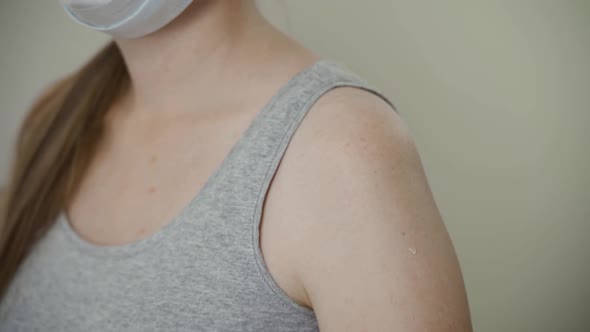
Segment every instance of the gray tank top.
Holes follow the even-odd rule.
[[[335,88],[344,86],[360,88],[378,95],[395,108],[389,101],[348,70],[332,61],[321,60],[296,75],[279,90],[258,114],[199,192],[172,222],[150,237],[122,246],[97,246],[83,240],[71,229],[64,213],[35,247],[20,268],[0,306],[0,331],[85,331],[318,331],[318,323],[313,311],[293,301],[278,285],[268,271],[259,246],[259,227],[264,199],[274,174],[291,139],[307,112],[322,95]]]

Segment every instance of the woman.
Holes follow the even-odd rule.
[[[114,41],[83,68],[58,83],[38,101],[23,127],[17,147],[17,157],[4,205],[0,285],[3,296],[0,314],[0,330],[5,331],[196,331],[470,331],[470,321],[464,287],[454,250],[434,202],[408,129],[385,98],[343,67],[324,60],[273,28],[259,13],[253,0],[112,1],[64,1],[65,8],[77,21],[113,36]]]

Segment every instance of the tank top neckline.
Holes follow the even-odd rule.
[[[280,86],[274,94],[258,112],[250,123],[242,133],[219,164],[208,177],[198,191],[175,215],[171,220],[155,232],[143,238],[125,244],[115,245],[102,245],[93,243],[85,239],[73,228],[66,211],[62,209],[59,214],[56,221],[57,225],[76,250],[88,255],[105,258],[121,258],[133,255],[151,248],[157,247],[157,243],[164,240],[185,218],[182,218],[203,199],[219,175],[230,163],[237,151],[237,147],[245,141],[248,133],[262,121],[263,116],[273,108],[277,100],[299,79],[315,71],[318,67],[325,66],[338,66],[338,64],[332,60],[324,58],[320,58],[319,60],[304,68],[297,73]]]

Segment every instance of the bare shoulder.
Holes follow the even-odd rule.
[[[423,174],[421,162],[410,130],[405,122],[395,110],[378,95],[356,88],[338,88],[329,92],[319,100],[309,112],[296,133],[285,157],[285,168],[292,168],[298,170],[289,174],[294,183],[317,183],[312,192],[307,192],[308,187],[300,185],[295,187],[303,191],[298,193],[305,196],[325,194],[329,190],[339,191],[339,186],[343,185],[342,179],[348,185],[365,185],[370,176],[392,176],[391,171],[398,173],[410,169],[419,174]]]
[[[433,197],[410,131],[398,114],[380,97],[360,89],[338,88],[325,95],[312,109],[296,134],[289,151],[285,156],[281,192],[292,202],[297,202],[297,207],[289,207],[296,217],[285,226],[290,228],[292,245],[297,246],[291,258],[297,275],[324,331],[360,330],[449,331],[471,331],[470,321],[463,281],[455,252]]]

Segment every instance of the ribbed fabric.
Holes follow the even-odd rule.
[[[279,287],[266,267],[259,245],[259,231],[263,202],[272,179],[291,139],[307,113],[320,97],[332,89],[343,86],[361,88],[386,99],[349,71],[331,61],[321,60],[298,74],[285,84],[258,114],[226,157],[189,204],[164,228],[147,238],[127,245],[110,247],[97,246],[83,240],[71,228],[64,214],[36,247],[21,267],[0,307],[0,331],[58,331],[62,332],[133,331],[318,331],[318,323],[313,311],[296,303]]]

